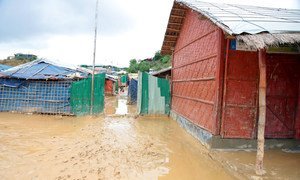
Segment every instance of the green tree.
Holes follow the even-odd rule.
[[[139,69],[139,65],[136,59],[132,59],[131,61],[130,59],[130,64],[128,70],[129,73],[137,73]]]
[[[166,55],[161,58],[161,62],[164,64],[170,63],[171,58],[170,55]]]
[[[161,51],[157,51],[152,59],[154,60],[152,61],[157,61],[161,59],[163,57],[160,52]]]
[[[139,71],[144,72],[149,72],[149,70],[151,67],[149,62],[147,61],[141,61],[138,66],[139,70]]]

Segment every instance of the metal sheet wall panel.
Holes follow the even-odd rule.
[[[216,112],[217,90],[217,77],[216,77],[218,69],[217,65],[219,60],[220,60],[218,55],[220,42],[219,41],[219,29],[205,18],[203,18],[198,14],[196,12],[188,11],[186,15],[184,23],[173,54],[172,86],[172,110],[185,117],[198,126],[207,130],[213,134],[218,134],[217,120],[215,116]]]
[[[268,54],[267,59],[267,113],[265,134],[266,138],[293,138],[295,135],[295,123],[299,92],[300,68],[300,55],[276,54]]]
[[[259,77],[257,53],[255,52],[237,51],[229,50],[228,59],[226,66],[225,83],[225,87],[223,101],[223,112],[221,129],[221,133],[222,137],[227,138],[253,138],[255,135],[255,130],[257,115],[257,107],[258,87]]]
[[[138,91],[138,113],[141,114],[151,114],[155,115],[162,114],[169,114],[170,112],[170,85],[169,80],[164,79],[155,77],[144,72],[139,72],[139,78],[138,85],[141,90]]]

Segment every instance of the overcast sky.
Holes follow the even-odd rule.
[[[17,53],[29,53],[38,55],[39,57],[71,64],[91,64],[92,60],[93,44],[94,18],[95,4],[96,0],[0,0],[0,10],[1,14],[0,19],[0,60]],[[128,66],[129,60],[133,58],[140,59],[152,57],[157,50],[160,50],[173,0],[99,0],[99,18],[97,52],[96,64],[111,64],[121,66]],[[294,0],[201,0],[211,2],[220,2],[232,4],[241,4],[283,8],[295,8],[300,9],[300,0]]]

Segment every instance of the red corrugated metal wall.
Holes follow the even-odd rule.
[[[207,19],[202,17],[197,13],[189,10],[186,15],[184,23],[173,54],[172,86],[173,84],[172,93],[172,110],[183,116],[191,121],[195,124],[209,131],[214,134],[218,134],[218,121],[217,112],[219,98],[217,90],[218,92],[220,82],[219,77],[219,72],[220,48],[221,31]]]
[[[266,138],[291,138],[295,137],[296,129],[296,123],[295,125],[299,91],[300,69],[300,55],[284,54],[268,54],[267,59],[267,113],[265,133]]]
[[[225,66],[226,67],[223,102],[223,113],[222,118],[221,133],[222,137],[227,138],[253,138],[255,135],[255,128],[257,117],[257,106],[259,74],[258,63],[258,57],[256,52],[238,51],[233,50],[229,50],[228,59]]]

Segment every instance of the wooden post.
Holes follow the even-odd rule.
[[[258,125],[257,144],[257,148],[256,167],[256,174],[258,175],[262,175],[266,172],[263,169],[264,145],[265,143],[264,135],[265,133],[266,109],[266,50],[264,49],[260,49],[259,52],[259,58],[258,56],[259,62],[259,70],[260,74],[259,87],[259,114]]]
[[[173,92],[173,84],[174,86],[173,81],[173,76],[174,60],[174,54],[175,56],[174,52],[174,48],[172,46],[171,50],[172,54],[171,55],[171,70],[170,85],[170,98],[171,96],[170,101],[170,113],[172,109],[173,94],[174,90]],[[170,114],[169,115],[170,117]]]

